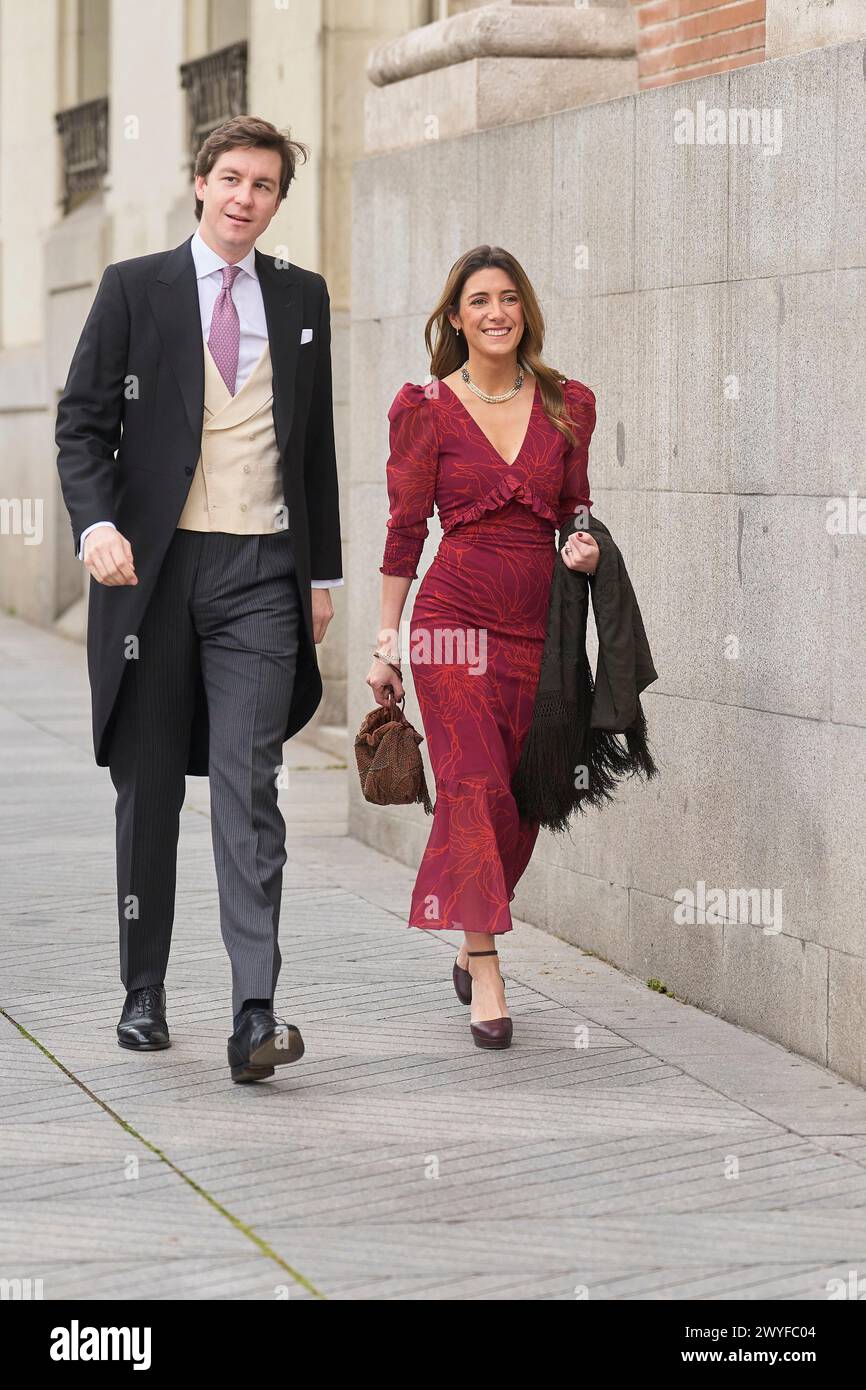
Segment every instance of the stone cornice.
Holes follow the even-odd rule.
[[[413,29],[406,34],[376,46],[369,55],[366,72],[372,83],[379,87],[476,58],[633,58],[636,50],[636,21],[631,7],[625,8],[522,4],[491,4]]]

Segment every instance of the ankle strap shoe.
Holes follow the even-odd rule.
[[[494,1050],[504,1049],[510,1046],[513,1038],[513,1023],[511,1017],[506,1016],[474,1023],[470,1022],[470,1030],[476,1046],[487,1049]],[[495,949],[477,952],[467,952],[468,956],[482,956],[499,955]]]

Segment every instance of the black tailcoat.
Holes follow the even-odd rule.
[[[138,585],[90,584],[87,653],[92,696],[93,738],[97,764],[105,766],[113,713],[127,659],[128,637],[137,633],[184,505],[201,450],[204,404],[204,352],[196,275],[189,240],[174,249],[107,266],[72,360],[57,414],[58,471],[78,554],[80,532],[95,521],[112,520],[131,544]],[[255,251],[255,261],[264,302],[273,374],[273,415],[303,616],[295,681],[285,739],[308,723],[323,696],[312,627],[311,580],[342,576],[338,488],[333,426],[329,296],[323,276]],[[207,774],[207,708],[200,682],[187,773]],[[313,329],[311,340],[300,344],[303,328]]]

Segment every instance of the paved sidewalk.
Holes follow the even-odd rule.
[[[778,1046],[652,991],[602,962],[521,923],[502,949],[516,1044],[502,1054],[477,1051],[450,983],[453,942],[403,926],[413,873],[346,836],[345,768],[299,739],[288,745],[291,787],[282,794],[290,840],[284,887],[278,1008],[302,1028],[308,1054],[272,1082],[240,1088],[229,1081],[224,1045],[230,1026],[228,962],[220,939],[205,779],[189,779],[182,828],[174,942],[167,989],[173,1048],[140,1057],[117,1048],[114,1030],[122,999],[114,920],[113,787],[92,759],[84,652],[75,645],[4,616],[0,620],[0,869],[0,1278],[42,1278],[44,1298],[175,1298],[574,1299],[582,1288],[590,1299],[826,1299],[828,1279],[866,1275],[866,1093]]]

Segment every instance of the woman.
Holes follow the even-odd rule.
[[[595,395],[580,382],[565,379],[542,361],[543,320],[533,288],[519,263],[504,249],[481,245],[457,260],[425,331],[433,381],[427,387],[404,383],[389,411],[391,452],[386,468],[391,511],[382,567],[381,628],[367,680],[380,706],[403,695],[398,637],[403,609],[428,530],[427,519],[438,506],[444,537],[417,593],[410,625],[410,661],[437,791],[432,828],[412,895],[409,926],[465,932],[452,974],[459,998],[471,1006],[471,1032],[477,1046],[509,1046],[513,1032],[493,938],[512,929],[509,904],[538,837],[538,822],[520,822],[510,785],[531,720],[545,639],[549,594],[556,553],[555,532],[580,508],[590,509],[586,456],[595,421]],[[575,532],[561,552],[566,567],[593,573],[598,562],[598,545],[586,532]]]

